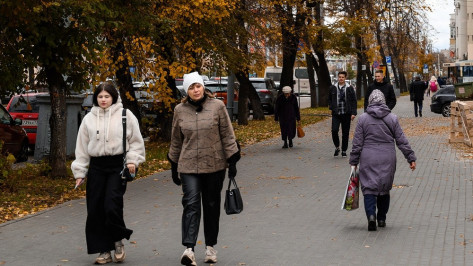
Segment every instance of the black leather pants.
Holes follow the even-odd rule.
[[[219,228],[219,221],[221,205],[221,192],[225,176],[225,169],[214,173],[204,174],[188,174],[180,173],[182,183],[182,187],[184,195],[182,199],[182,204],[184,208],[182,218],[182,244],[187,247],[196,245],[199,229],[201,213],[201,200],[202,204],[204,217],[204,228],[205,242],[206,246],[212,246],[217,244]]]

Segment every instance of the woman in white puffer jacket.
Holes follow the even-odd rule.
[[[123,168],[123,137],[122,114],[123,107],[115,86],[110,81],[98,85],[93,95],[93,101],[94,105],[91,110],[84,118],[79,129],[75,152],[76,159],[72,163],[71,168],[76,180],[76,186],[80,186],[87,176],[86,192],[87,207],[86,236],[88,254],[100,253],[96,260],[97,265],[112,262],[111,250],[115,250],[114,257],[116,262],[124,261],[125,255],[122,239],[129,239],[133,231],[125,227],[123,216],[123,196],[126,190],[126,183],[122,182],[120,173]],[[126,110],[126,166],[133,175],[139,164],[145,161],[145,153],[144,142],[139,129],[138,121],[131,111]]]

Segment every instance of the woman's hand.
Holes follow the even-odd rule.
[[[135,177],[135,171],[136,167],[133,163],[129,163],[128,165],[127,163],[127,167],[132,177]]]
[[[84,183],[85,179],[86,178],[77,178],[76,181],[75,189],[80,186],[80,185]]]
[[[410,167],[412,171],[415,170],[416,166],[416,162],[414,161],[410,163]]]

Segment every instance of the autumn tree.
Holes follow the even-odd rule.
[[[51,177],[67,177],[66,158],[66,96],[73,90],[80,90],[88,87],[87,80],[90,72],[93,67],[90,63],[96,51],[100,49],[96,33],[100,31],[98,20],[95,14],[101,9],[95,2],[85,2],[76,0],[50,1],[24,0],[26,1],[2,1],[0,7],[2,35],[8,40],[8,50],[14,59],[19,59],[9,78],[17,80],[11,84],[25,83],[25,79],[18,79],[18,70],[22,65],[26,70],[30,67],[36,67],[40,70],[36,78],[38,82],[48,84],[51,100],[51,112],[50,123],[51,135],[49,163],[52,169]],[[5,66],[11,63],[1,61],[0,65]]]

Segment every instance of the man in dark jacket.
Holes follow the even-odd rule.
[[[396,104],[396,97],[394,91],[393,86],[387,82],[384,81],[384,74],[383,70],[376,70],[375,73],[375,81],[374,83],[369,85],[367,91],[367,92],[364,98],[364,108],[365,112],[368,105],[368,100],[370,95],[373,90],[377,89],[381,91],[384,95],[385,96],[386,104],[391,111],[395,106]]]
[[[347,74],[344,70],[338,73],[338,83],[330,87],[330,93],[328,99],[329,108],[332,112],[332,136],[333,142],[336,148],[335,151],[334,156],[338,156],[340,152],[340,142],[338,133],[341,123],[342,131],[342,157],[346,157],[346,151],[348,147],[348,142],[350,126],[350,122],[354,119],[357,114],[357,104],[356,95],[353,87],[349,85],[345,82]]]
[[[422,80],[421,82],[420,76],[416,76],[414,81],[410,84],[409,90],[410,94],[410,98],[414,103],[414,107],[415,117],[418,117],[418,113],[422,118],[422,110],[424,97],[424,93],[427,88],[427,86]]]

